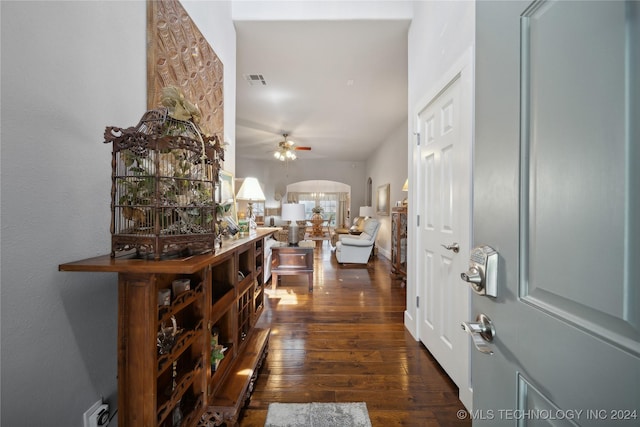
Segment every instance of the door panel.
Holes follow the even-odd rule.
[[[423,187],[425,191],[424,202],[424,211],[425,223],[424,228],[431,231],[435,230],[436,224],[435,211],[437,206],[436,201],[437,194],[436,193],[436,183],[435,179],[436,173],[435,166],[436,164],[435,153],[431,153],[425,157],[423,169],[424,178]]]
[[[472,316],[483,312],[491,318],[498,333],[491,345],[494,356],[473,352],[474,409],[493,416],[474,419],[474,425],[637,425],[640,421],[640,330],[638,323],[640,285],[633,274],[638,252],[639,191],[638,170],[638,78],[639,2],[477,2],[476,129],[474,171],[474,242],[492,245],[499,253],[498,298],[472,296]],[[509,410],[541,409],[524,420]],[[565,419],[545,419],[543,409],[555,411]]]
[[[441,304],[456,301],[456,290],[458,288],[457,272],[454,266],[456,265],[455,260],[448,256],[441,256],[439,265],[442,270],[441,278],[444,282],[440,289],[442,293],[440,300]],[[456,318],[457,314],[452,310],[441,309],[440,314],[441,318],[439,323],[441,326],[440,339],[445,347],[451,351],[454,347],[454,342],[459,341],[458,337],[460,333],[460,329]],[[453,334],[454,330],[456,335]]]
[[[453,147],[450,145],[441,148],[441,175],[440,179],[441,183],[441,199],[439,205],[441,208],[441,233],[453,233],[454,227],[454,214],[453,209],[454,205],[453,194]],[[450,128],[446,130],[444,129],[445,124],[443,122],[443,133],[447,133],[452,132]],[[447,125],[451,127],[452,123]]]
[[[517,411],[522,414],[534,413],[547,414],[560,414],[564,412],[550,401],[551,400],[525,379],[522,375],[518,375],[518,379],[517,388],[518,392]],[[539,417],[527,420],[526,425],[529,427],[545,426],[562,427],[575,427],[579,425],[573,420],[573,413],[567,412],[568,417],[553,417],[559,419],[548,420],[543,417]],[[505,419],[507,413],[505,412]],[[522,422],[519,424],[526,424]]]
[[[424,323],[427,330],[434,331],[437,324],[433,317],[437,315],[436,307],[439,300],[437,296],[437,287],[434,280],[435,273],[434,270],[434,254],[427,250],[424,257],[424,276],[423,281],[425,284],[426,310],[424,310]]]
[[[637,318],[630,323],[625,317],[625,311],[633,302],[625,277],[625,168],[620,166],[625,160],[629,140],[625,136],[625,42],[625,5],[621,1],[616,7],[602,3],[583,8],[560,2],[541,4],[530,8],[523,18],[522,80],[524,89],[522,96],[526,114],[522,115],[523,127],[530,130],[523,137],[522,146],[530,154],[523,159],[522,185],[523,191],[522,201],[523,247],[521,293],[524,300],[588,331],[604,329],[614,333],[621,328],[638,331]],[[569,243],[573,256],[569,258],[556,256],[558,241]],[[581,43],[571,40],[592,34],[594,28],[598,28],[598,34]],[[562,61],[562,68],[556,65],[571,47],[571,61]],[[585,282],[613,284],[606,286],[584,287]],[[565,36],[568,21],[572,23],[572,37]],[[580,221],[576,221],[576,213],[580,213]]]

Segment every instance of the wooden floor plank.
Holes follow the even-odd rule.
[[[275,293],[268,284],[265,290],[268,297],[259,325],[271,327],[270,350],[254,388],[253,394],[240,421],[240,427],[264,426],[269,403],[346,402],[366,402],[373,426],[419,426],[428,427],[471,426],[470,419],[459,420],[456,412],[464,408],[457,397],[459,391],[427,350],[408,333],[403,325],[406,293],[400,282],[391,278],[389,261],[378,256],[367,265],[339,266],[328,246],[314,250],[314,293],[308,293],[306,279],[293,276],[284,276]]]

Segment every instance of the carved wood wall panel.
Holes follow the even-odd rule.
[[[218,136],[222,142],[224,137],[223,64],[178,0],[147,0],[147,108],[151,110],[161,106],[162,87],[171,85],[179,87],[189,101],[198,105],[202,115],[199,125],[204,133]]]

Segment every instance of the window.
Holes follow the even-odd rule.
[[[330,193],[314,192],[310,193],[304,192],[298,193],[298,202],[305,206],[305,218],[310,219],[313,214],[312,209],[317,206],[321,207],[323,210],[322,214],[323,218],[327,219],[331,218],[330,226],[335,227],[338,205],[338,193]]]

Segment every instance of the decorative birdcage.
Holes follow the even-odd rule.
[[[104,137],[106,143],[113,143],[111,207],[112,258],[117,252],[135,250],[140,257],[159,259],[166,256],[190,254],[214,249],[216,222],[215,187],[224,153],[224,148],[218,136],[204,136],[195,123],[176,119],[170,116],[166,108],[146,112],[136,126],[125,129],[107,126]]]

